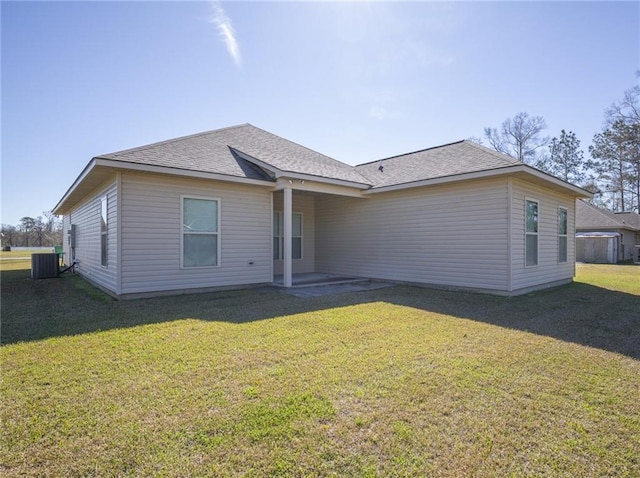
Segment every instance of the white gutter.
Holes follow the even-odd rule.
[[[62,198],[53,209],[53,213],[64,204],[73,193],[87,178],[97,167],[111,168],[118,170],[138,171],[170,175],[203,179],[207,179],[262,186],[271,188],[275,188],[275,183],[271,181],[253,179],[235,176],[213,173],[181,169],[161,166],[157,166],[106,159],[98,157],[94,157],[83,170]]]
[[[398,184],[387,186],[376,187],[362,192],[364,195],[393,191],[417,187],[442,184],[459,181],[484,178],[521,173],[533,175],[545,181],[550,182],[557,186],[570,190],[581,197],[592,197],[592,194],[585,190],[537,170],[527,165],[522,164],[495,169],[464,173]]]
[[[271,181],[254,179],[222,174],[176,168],[161,166],[157,166],[135,163],[131,163],[115,160],[111,160],[100,158],[94,158],[96,161],[96,166],[101,166],[115,168],[123,170],[129,170],[183,176],[197,178],[218,180],[222,181],[274,187],[274,183]]]

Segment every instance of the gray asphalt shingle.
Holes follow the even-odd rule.
[[[617,214],[597,207],[581,200],[576,202],[576,229],[584,230],[585,229],[593,230],[614,228],[619,229],[640,230],[640,216],[634,213],[625,213]]]
[[[357,170],[371,181],[374,187],[384,187],[424,180],[495,169],[522,164],[517,160],[466,140],[462,141],[376,161],[356,166]]]
[[[232,153],[232,148],[280,170],[325,178],[354,182],[367,185],[368,181],[356,171],[353,167],[248,124],[245,124],[174,139],[113,153],[97,156],[105,159],[203,172],[256,179],[266,179],[260,171]]]
[[[409,183],[429,179],[502,168],[520,164],[517,160],[466,140],[355,166],[351,166],[249,124],[244,124],[183,137],[99,156],[105,159],[254,179],[269,180],[268,176],[259,168],[235,154],[233,149],[265,164],[280,171],[351,182],[361,184],[363,188],[375,188]]]

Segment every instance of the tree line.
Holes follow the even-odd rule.
[[[605,120],[601,131],[594,134],[587,158],[580,146],[580,141],[572,131],[563,129],[557,137],[542,136],[547,126],[542,116],[533,116],[523,112],[505,120],[499,128],[491,127],[484,128],[484,138],[493,149],[594,193],[593,204],[617,212],[640,212],[640,85],[636,85],[625,92],[622,98],[605,110]],[[469,138],[474,141],[483,143],[483,139]]]
[[[56,216],[49,211],[45,211],[42,215],[35,218],[26,216],[20,219],[19,225],[2,224],[0,230],[2,237],[2,246],[29,247],[46,247],[58,245],[62,245],[62,239],[63,235],[61,219]]]
[[[581,142],[572,131],[561,130],[557,137],[542,136],[547,126],[542,116],[533,116],[523,111],[505,120],[499,128],[489,127],[484,128],[484,138],[493,149],[546,172],[570,183],[580,186],[594,194],[593,202],[598,206],[617,212],[640,212],[640,84],[624,92],[624,96],[605,110],[605,120],[601,131],[595,134],[588,149],[589,157],[585,158],[584,152],[580,147]],[[61,245],[63,233],[61,220],[47,210],[42,216],[21,218],[18,225],[1,224],[2,246],[36,247]],[[473,141],[483,144],[483,139],[469,138]],[[635,74],[640,78],[640,71]]]

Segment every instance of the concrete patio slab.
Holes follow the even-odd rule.
[[[347,293],[373,290],[392,287],[396,284],[381,282],[361,281],[359,282],[353,282],[333,284],[318,285],[298,288],[287,288],[279,289],[280,291],[296,297],[305,298],[322,296],[326,295]]]

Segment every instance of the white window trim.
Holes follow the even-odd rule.
[[[566,219],[566,228],[567,230],[565,234],[561,234],[559,228],[559,221],[556,228],[558,228],[557,235],[558,239],[557,241],[558,255],[557,260],[558,258],[558,264],[564,264],[569,262],[568,260],[569,256],[568,251],[568,230],[569,232],[568,221],[569,218],[568,213],[568,208],[563,206],[557,206],[557,218],[559,220],[560,210],[564,210]],[[566,238],[567,245],[566,243],[567,251],[566,250],[567,258],[563,261],[560,260],[560,238]]]
[[[300,222],[301,236],[294,236],[292,231],[292,239],[298,237],[300,238],[301,246],[300,250],[301,252],[301,258],[291,258],[295,261],[300,261],[304,259],[304,216],[302,212],[292,211],[292,215],[295,214],[300,214]],[[284,236],[280,234],[280,231],[274,231],[273,238],[278,238],[279,242],[279,257],[272,260],[279,261],[283,261],[283,254]],[[280,222],[282,225],[283,217],[283,211],[273,211],[274,214],[279,214],[281,218]],[[272,230],[273,228],[273,217],[272,219]],[[273,249],[272,251],[272,257],[273,255]]]
[[[108,194],[105,194],[100,197],[100,204],[99,202],[100,211],[99,215],[100,221],[100,264],[103,269],[108,269],[109,259],[109,205]],[[102,214],[103,202],[105,206],[105,231],[102,231]],[[104,256],[105,254],[105,263],[102,262],[103,254],[103,237],[107,237],[104,243],[105,247]]]
[[[217,197],[202,196],[185,194],[180,196],[180,219],[179,223],[180,241],[180,269],[189,270],[211,269],[221,267],[222,232],[221,229],[221,199]],[[217,251],[216,265],[210,266],[184,266],[184,232],[183,228],[184,220],[184,199],[197,199],[217,202],[217,232],[190,233],[192,234],[217,235]]]
[[[540,244],[541,215],[541,211],[540,202],[537,198],[525,197],[524,206],[524,236],[525,240],[524,249],[524,260],[525,268],[535,268],[539,266]],[[527,232],[527,202],[532,202],[536,203],[537,207],[537,232]],[[526,240],[529,235],[536,237],[537,244],[536,253],[536,264],[532,265],[527,265],[527,253]]]

